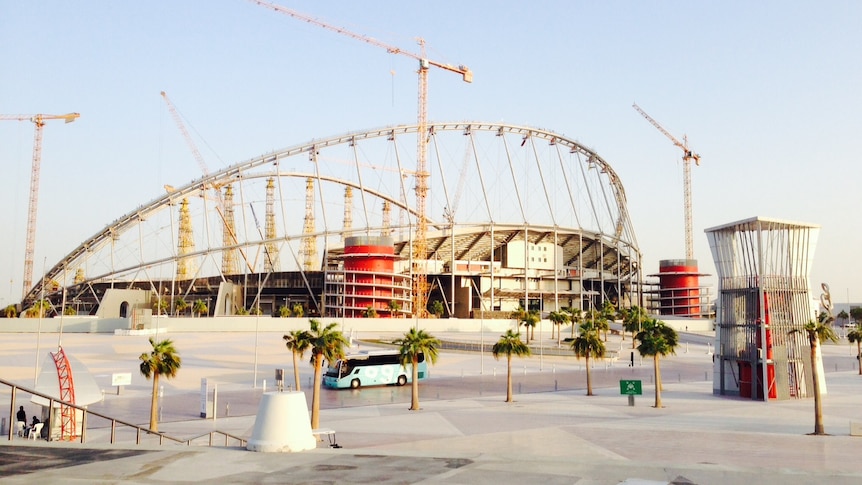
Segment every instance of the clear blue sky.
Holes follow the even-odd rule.
[[[679,150],[630,106],[636,102],[678,138],[687,133],[690,144],[702,157],[702,166],[693,168],[694,250],[704,272],[715,273],[704,228],[757,215],[822,225],[814,262],[813,287],[828,281],[837,302],[862,301],[862,263],[857,253],[862,237],[855,180],[862,180],[862,80],[862,1],[799,2],[565,1],[303,2],[280,0],[280,4],[412,51],[417,35],[426,39],[429,58],[473,68],[474,84],[464,84],[457,75],[432,70],[430,77],[429,120],[438,121],[480,120],[532,125],[556,131],[595,149],[622,178],[648,271],[657,272],[658,260],[684,257],[682,169]],[[268,151],[343,132],[416,121],[416,62],[240,0],[196,1],[0,1],[0,114],[81,112],[75,124],[52,122],[45,126],[35,276],[111,221],[161,194],[163,184],[182,185],[201,174],[158,94],[164,89],[188,121],[211,168],[231,164]],[[0,306],[20,299],[33,128],[32,123],[0,122],[0,208]]]

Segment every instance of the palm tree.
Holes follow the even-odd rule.
[[[430,312],[436,316],[437,318],[441,318],[445,310],[443,303],[439,300],[435,300],[429,304],[429,308]]]
[[[399,346],[401,364],[405,367],[408,363],[412,363],[412,380],[411,405],[410,410],[419,410],[418,371],[419,356],[424,355],[426,362],[436,363],[438,356],[438,350],[441,344],[440,340],[434,337],[423,330],[419,330],[414,327],[409,330],[402,338],[395,341],[394,343]]]
[[[177,297],[174,303],[177,316],[184,313],[189,308],[189,304],[185,299],[181,297]]]
[[[859,375],[862,375],[862,328],[857,327],[852,330],[848,332],[847,337],[850,343],[857,343],[857,360],[859,364]]]
[[[287,348],[292,352],[293,366],[296,391],[301,391],[300,384],[300,378],[298,366],[298,359],[302,358],[305,352],[310,346],[310,333],[304,330],[294,330],[289,333],[284,335],[283,339]]]
[[[167,314],[169,305],[167,299],[160,297],[156,297],[152,303],[152,310],[156,312],[157,315]]]
[[[630,332],[632,336],[632,348],[636,348],[636,341],[635,337],[636,333],[640,331],[640,328],[643,321],[647,320],[648,314],[644,308],[637,306],[632,306],[625,314],[623,321],[623,325],[624,331]]]
[[[366,318],[375,318],[379,317],[377,312],[371,305],[367,306],[362,315]]]
[[[162,374],[167,378],[171,378],[175,377],[182,364],[181,358],[174,347],[172,340],[168,339],[157,342],[150,336],[149,341],[152,347],[152,351],[148,354],[143,352],[139,357],[141,374],[149,380],[152,375],[153,381],[151,404],[150,421],[149,428],[153,431],[158,431],[158,400],[159,378]]]
[[[814,398],[815,406],[815,426],[814,435],[825,435],[822,411],[822,404],[818,371],[818,362],[817,358],[819,346],[822,341],[827,340],[837,342],[838,338],[834,331],[830,325],[834,318],[825,312],[821,312],[817,317],[817,320],[812,320],[807,323],[800,329],[793,329],[789,333],[805,332],[809,340]]]
[[[50,306],[49,301],[42,299],[34,302],[33,306],[28,309],[25,313],[26,316],[30,318],[41,318],[45,317]]]
[[[634,338],[639,342],[637,349],[642,356],[653,356],[655,381],[655,399],[654,408],[662,408],[661,397],[661,390],[662,386],[659,359],[663,356],[674,354],[679,342],[677,332],[662,321],[651,318],[642,322],[641,329]]]
[[[849,319],[850,315],[845,310],[841,310],[836,317],[839,321],[844,321],[844,324],[849,323]]]
[[[598,318],[599,322],[601,323],[604,334],[604,341],[607,342],[607,338],[610,327],[610,323],[616,319],[617,313],[616,307],[609,300],[605,300],[602,308],[599,313]]]
[[[587,396],[593,396],[591,379],[590,362],[590,357],[600,358],[605,355],[605,346],[598,334],[598,330],[591,321],[584,321],[579,328],[579,335],[571,342],[571,347],[577,358],[585,357],[585,361],[587,382]]]
[[[390,314],[390,318],[399,318],[399,312],[401,308],[401,304],[396,300],[390,300],[387,304]]]
[[[344,348],[350,345],[341,331],[336,330],[338,323],[332,323],[322,328],[320,322],[314,319],[310,319],[310,329],[308,333],[311,352],[311,363],[314,369],[314,376],[311,421],[312,430],[319,428],[320,395],[322,364],[325,359],[330,366],[339,359],[344,358],[345,354]]]
[[[291,310],[293,317],[300,318],[304,317],[304,309],[301,303],[298,302],[293,305]]]
[[[607,333],[609,328],[609,324],[606,318],[603,319],[602,312],[592,309],[586,312],[584,319],[590,321],[596,332],[602,332],[604,335],[604,342],[607,342]]]
[[[495,359],[499,359],[499,355],[506,355],[507,359],[507,389],[506,402],[513,402],[512,393],[512,372],[511,363],[513,355],[521,357],[530,356],[531,351],[528,345],[520,340],[520,333],[516,333],[509,329],[501,337],[499,341],[494,344],[492,351]]]
[[[291,313],[291,311],[289,307],[285,305],[281,306],[280,306],[278,310],[278,314],[280,318],[285,318],[290,317]]]
[[[554,325],[557,329],[557,340],[558,348],[561,344],[561,329],[562,325],[570,321],[571,317],[567,312],[563,311],[554,311],[549,314],[549,319]]]
[[[194,302],[193,307],[193,313],[197,314],[200,318],[203,314],[208,314],[208,308],[206,304],[203,300],[199,299]]]
[[[519,325],[524,324],[526,331],[526,336],[528,341],[534,340],[534,331],[536,324],[538,324],[541,318],[538,310],[526,310],[522,307],[519,307],[513,312],[512,316],[518,320]]]
[[[5,306],[4,313],[6,318],[15,318],[17,315],[17,309],[15,305],[11,304],[6,307]]]
[[[575,336],[575,331],[576,327],[580,325],[583,320],[583,314],[582,310],[573,308],[569,310],[570,318],[571,324],[572,322],[571,329],[571,337],[574,338]]]

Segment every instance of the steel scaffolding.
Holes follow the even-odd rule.
[[[759,217],[755,217],[704,230],[708,237],[718,276],[718,299],[716,307],[716,347],[714,381],[714,392],[723,395],[737,395],[757,400],[809,397],[812,388],[810,354],[804,332],[789,333],[795,329],[802,330],[803,326],[814,317],[809,276],[820,226]]]

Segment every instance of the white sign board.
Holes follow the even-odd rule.
[[[131,379],[132,373],[113,373],[112,376],[111,386],[124,386],[131,385]]]

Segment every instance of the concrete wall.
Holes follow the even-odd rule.
[[[161,329],[171,333],[194,332],[255,332],[281,332],[308,328],[308,318],[279,318],[268,316],[193,317],[181,317],[153,316],[150,322],[145,325],[145,329]],[[324,324],[334,322],[339,323],[343,332],[405,332],[416,325],[432,334],[446,332],[478,332],[482,331],[503,333],[506,329],[514,328],[514,320],[508,319],[489,320],[469,319],[423,319],[357,318],[351,319],[323,318],[319,320]],[[99,318],[91,316],[67,316],[62,318],[62,331],[68,333],[114,333],[114,329],[131,329],[131,319],[107,318]],[[29,318],[0,319],[0,333],[34,333],[38,331],[49,333],[60,332],[61,317],[42,319],[40,327],[39,319]]]

